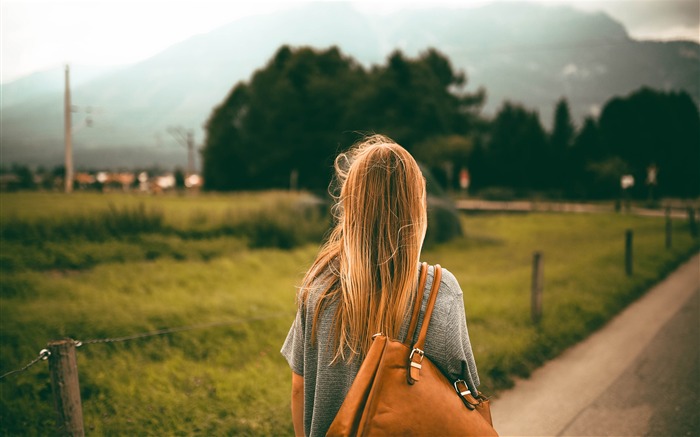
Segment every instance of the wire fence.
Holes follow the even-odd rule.
[[[187,326],[168,328],[145,332],[120,337],[100,338],[81,340],[73,340],[75,347],[80,347],[84,345],[106,343],[124,342],[158,336],[210,328],[236,325],[253,322],[280,318],[285,317],[290,317],[296,313],[285,311],[258,316],[239,318],[233,320],[213,322]],[[40,361],[46,361],[52,353],[47,349],[42,349],[37,356],[26,365],[20,368],[5,373],[0,376],[0,380],[4,380],[8,376],[26,371]]]

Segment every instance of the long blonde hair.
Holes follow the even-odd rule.
[[[323,287],[313,317],[312,340],[316,342],[319,317],[331,302],[337,302],[332,333],[333,360],[351,361],[356,356],[364,357],[370,346],[372,334],[381,332],[393,338],[397,337],[407,310],[415,294],[420,253],[427,226],[426,195],[425,180],[415,160],[405,149],[388,138],[380,135],[373,135],[352,147],[347,153],[340,154],[335,161],[337,195],[334,211],[337,222],[304,279],[300,293],[300,306],[307,302],[310,291],[322,283]]]

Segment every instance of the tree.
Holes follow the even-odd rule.
[[[550,187],[562,189],[563,188],[569,189],[573,183],[571,177],[574,164],[571,159],[571,148],[575,133],[575,128],[571,118],[568,102],[565,98],[561,98],[556,104],[554,116],[552,133],[549,138],[549,155],[547,160],[547,164],[549,177],[548,184]]]
[[[385,133],[411,151],[414,145],[433,137],[467,133],[474,129],[478,119],[478,114],[485,99],[485,93],[482,89],[475,93],[469,93],[465,91],[467,80],[465,74],[454,70],[448,58],[433,48],[421,53],[417,59],[406,58],[400,51],[395,51],[389,56],[386,67],[375,67],[369,72],[365,87],[358,92],[349,109],[347,124],[353,130]]]
[[[264,68],[255,72],[250,81],[237,84],[219,107],[215,108],[207,123],[207,137],[203,152],[205,188],[223,190],[280,187],[288,186],[291,171],[299,172],[299,187],[324,190],[330,180],[333,156],[357,139],[357,133],[378,132],[388,135],[410,150],[413,145],[433,136],[469,132],[484,97],[484,92],[469,94],[463,91],[466,80],[464,74],[453,71],[448,59],[434,50],[428,50],[416,59],[408,59],[398,51],[389,56],[386,66],[374,66],[368,72],[351,58],[345,56],[335,47],[321,51],[308,48],[292,49],[283,45]]]
[[[585,119],[581,129],[575,138],[569,155],[569,159],[571,163],[570,170],[570,174],[571,186],[569,190],[569,194],[575,197],[588,197],[593,194],[596,197],[610,197],[616,193],[610,192],[611,188],[605,189],[605,183],[602,186],[597,183],[598,178],[591,169],[598,168],[594,164],[600,162],[605,158],[601,145],[598,128],[596,120],[592,117],[588,115]]]
[[[548,187],[546,162],[547,148],[547,138],[536,111],[530,111],[520,105],[509,102],[505,102],[496,114],[491,126],[490,137],[485,150],[486,157],[484,161],[487,168],[484,175],[486,185],[506,186],[524,189],[540,189]]]
[[[16,187],[19,189],[32,189],[36,188],[36,184],[34,180],[34,175],[30,168],[26,165],[12,164],[12,171],[17,177],[17,182]]]
[[[317,188],[327,186],[330,174],[332,158],[341,142],[344,129],[341,121],[352,94],[362,83],[364,72],[355,61],[341,54],[336,47],[318,52],[310,48],[292,49],[283,45],[264,68],[255,72],[250,82],[237,84],[222,105],[214,110],[206,126],[207,138],[203,152],[205,188],[223,190],[280,187],[288,186],[290,173],[295,170],[299,173],[299,186]]]
[[[470,159],[475,147],[473,138],[468,136],[460,135],[449,135],[443,136],[433,137],[415,145],[413,148],[413,156],[420,162],[427,166],[436,178],[440,180],[442,186],[449,190],[457,188],[458,178],[457,176],[461,168],[468,168],[470,164]]]
[[[638,183],[635,187],[638,195],[645,195],[646,191],[642,182],[646,179],[647,168],[652,165],[658,166],[659,191],[666,195],[679,196],[698,196],[700,192],[700,173],[698,169],[700,161],[700,116],[697,106],[686,92],[660,92],[645,87],[624,98],[614,98],[604,106],[599,121],[601,142],[607,156],[620,158],[628,164]]]

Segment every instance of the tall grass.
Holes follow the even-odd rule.
[[[142,233],[171,232],[169,228],[165,226],[163,212],[156,210],[147,210],[146,206],[142,203],[134,207],[126,207],[118,208],[111,204],[105,209],[79,215],[59,215],[37,219],[10,217],[0,222],[0,238],[4,241],[14,242],[33,243],[49,241],[68,241],[72,239],[77,239],[91,241],[103,241],[109,239],[122,238]]]
[[[279,350],[295,313],[295,288],[317,251],[317,242],[288,249],[258,247],[236,236],[183,237],[177,234],[147,233],[128,238],[93,241],[55,240],[42,245],[66,256],[81,250],[97,257],[90,269],[50,268],[39,270],[30,265],[3,271],[0,277],[0,374],[20,367],[36,356],[49,340],[67,337],[78,339],[117,337],[166,328],[224,322],[218,326],[123,342],[84,345],[77,350],[85,425],[90,435],[291,435],[289,408],[290,371]],[[527,215],[487,215],[462,217],[466,236],[423,252],[424,261],[441,264],[455,274],[463,289],[471,339],[484,386],[491,392],[508,385],[514,376],[528,374],[533,368],[590,333],[698,248],[683,222],[674,221],[673,249],[664,249],[664,220],[620,215],[531,214]],[[4,435],[44,435],[54,433],[52,402],[47,364],[41,361],[30,369],[0,381],[0,433]],[[529,321],[529,288],[532,251],[541,250],[545,261],[544,315],[539,327]],[[178,223],[164,212],[163,226],[194,232],[187,224],[192,210],[204,215],[195,220],[206,233],[218,226],[228,207],[216,208],[207,216],[207,199],[193,201]],[[635,231],[635,275],[629,279],[624,272],[624,229]],[[251,201],[251,210],[264,211],[267,207]],[[289,221],[289,232],[307,224]],[[10,250],[20,252],[23,243],[14,241]],[[115,208],[133,208],[135,204],[118,203]],[[7,242],[3,241],[2,256],[7,255]],[[8,258],[16,261],[24,258],[10,254]],[[163,205],[146,203],[146,209]]]
[[[256,203],[248,194],[197,198],[185,198],[190,203],[180,203],[182,198],[156,198],[108,195],[101,199],[94,194],[82,194],[75,197],[58,195],[47,197],[41,193],[28,193],[29,198],[44,204],[53,214],[47,215],[18,194],[0,194],[0,239],[5,247],[0,254],[0,271],[12,271],[18,269],[88,268],[103,262],[145,259],[150,260],[168,255],[176,259],[207,258],[224,254],[220,249],[228,245],[201,243],[202,240],[237,239],[253,248],[274,247],[289,249],[320,240],[328,228],[329,220],[324,206],[308,196],[290,193],[262,193]],[[70,202],[77,198],[85,201],[81,209],[73,210]],[[173,201],[178,201],[177,214],[171,205]]]

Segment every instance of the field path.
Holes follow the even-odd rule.
[[[586,203],[564,202],[540,201],[521,200],[517,201],[498,201],[474,199],[458,199],[454,202],[457,209],[463,211],[520,212],[556,212],[579,213],[611,213],[615,212],[613,203]],[[666,212],[664,208],[658,209],[651,209],[634,206],[628,209],[623,208],[619,213],[651,217],[665,217]],[[688,219],[688,205],[675,205],[670,211],[670,217],[678,219]],[[692,207],[697,209],[697,204]]]
[[[659,436],[688,436],[700,434],[700,350],[700,322],[700,254],[696,255],[591,336],[534,372],[528,380],[518,380],[513,388],[500,394],[492,403],[494,426],[501,436]]]

